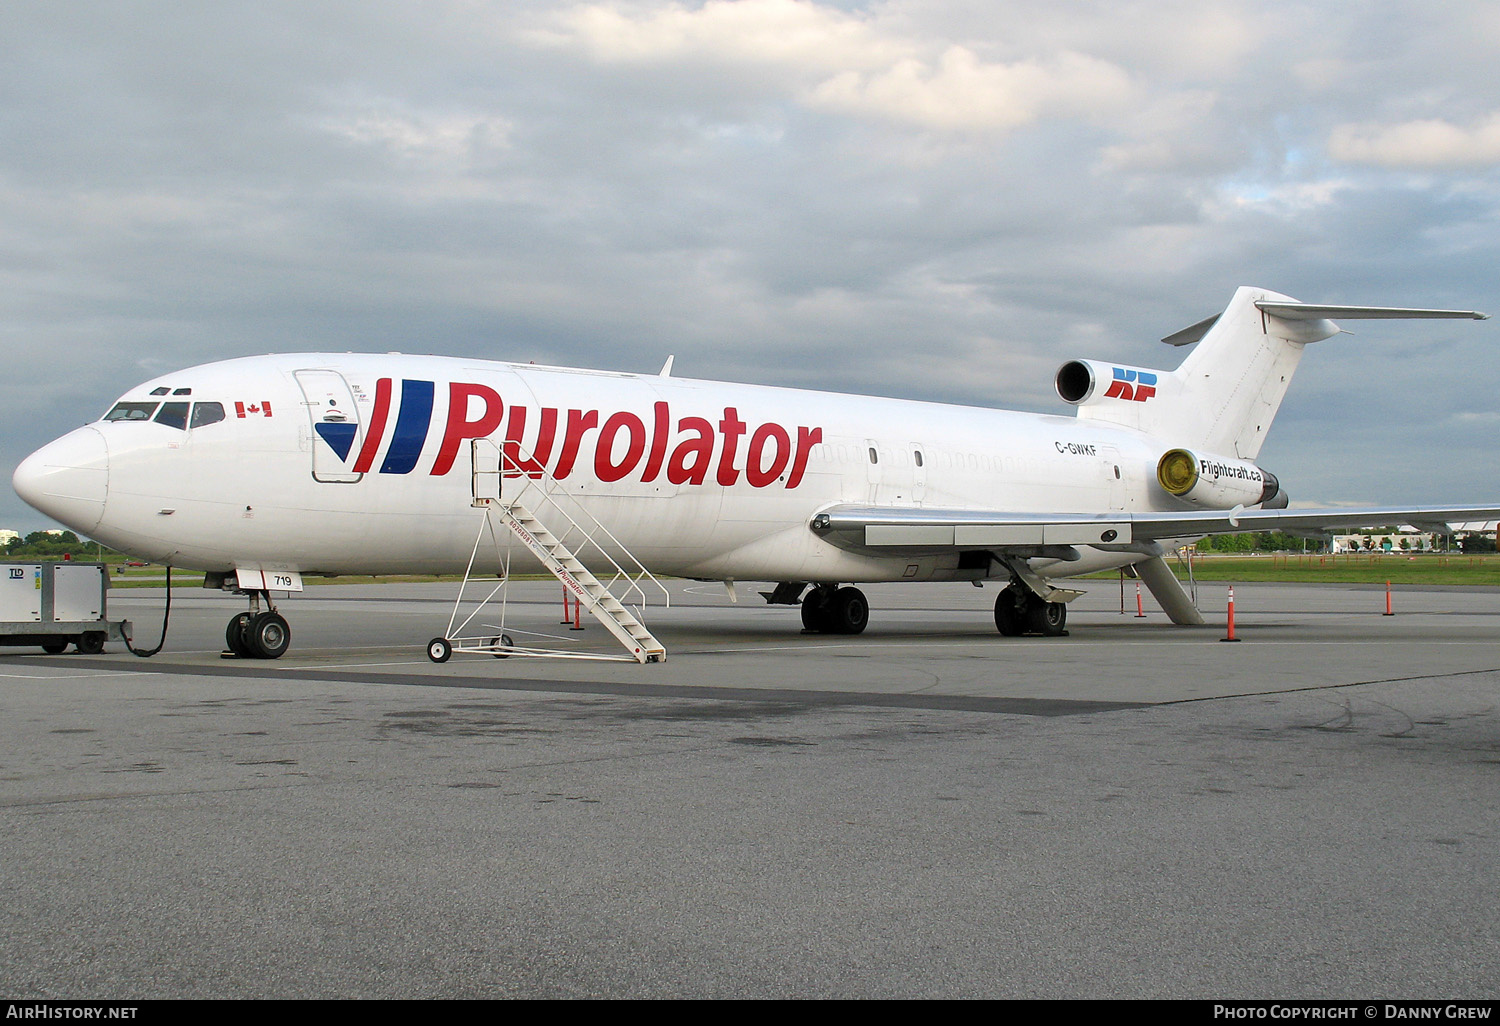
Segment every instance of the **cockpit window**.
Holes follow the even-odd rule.
[[[218,402],[200,402],[193,405],[191,427],[196,428],[223,421],[226,417],[223,405]]]
[[[189,403],[183,402],[168,402],[163,404],[155,418],[156,422],[164,425],[182,430],[186,430],[188,422]]]
[[[150,420],[157,407],[157,402],[120,402],[103,417],[106,422],[121,421],[141,421]]]

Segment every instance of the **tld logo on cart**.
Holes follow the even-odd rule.
[[[11,568],[9,572],[9,578],[13,580],[24,579],[25,577],[25,568]]]

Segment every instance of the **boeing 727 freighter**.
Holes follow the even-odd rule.
[[[1279,480],[1256,460],[1306,346],[1338,334],[1337,318],[1485,318],[1472,311],[1312,305],[1248,286],[1220,314],[1162,340],[1194,350],[1171,372],[1079,359],[1061,365],[1055,388],[1076,415],[1057,416],[680,378],[669,373],[645,375],[414,355],[294,354],[234,359],[173,372],[130,389],[100,419],[41,448],[16,468],[13,487],[28,503],[74,530],[134,556],[207,574],[210,582],[249,595],[253,607],[231,620],[225,637],[239,655],[266,658],[286,651],[291,628],[270,602],[271,591],[300,589],[303,575],[461,573],[473,557],[481,449],[497,454],[500,482],[546,481],[608,527],[612,542],[654,573],[709,580],[776,582],[771,601],[800,606],[803,627],[814,632],[858,634],[869,618],[861,583],[887,581],[1004,581],[993,610],[997,629],[1005,635],[1064,633],[1068,601],[1080,593],[1058,582],[1103,569],[1133,567],[1174,622],[1204,622],[1162,557],[1186,540],[1217,533],[1266,530],[1313,531],[1402,523],[1438,524],[1500,518],[1500,506],[1290,510]]]

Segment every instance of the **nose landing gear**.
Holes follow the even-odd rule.
[[[222,654],[224,658],[246,658],[269,659],[279,658],[288,649],[291,635],[289,624],[272,606],[269,592],[249,592],[251,611],[238,614],[230,620],[226,628],[226,643],[228,651]],[[268,610],[260,611],[260,599],[263,594]]]

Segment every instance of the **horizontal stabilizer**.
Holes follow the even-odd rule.
[[[1267,314],[1291,321],[1315,321],[1327,319],[1464,319],[1488,320],[1490,315],[1477,311],[1313,304],[1262,300],[1254,303],[1256,308]],[[1223,315],[1216,314],[1162,338],[1163,343],[1177,347],[1189,345],[1200,341]]]
[[[1206,333],[1220,318],[1222,314],[1215,314],[1186,328],[1180,330],[1161,339],[1163,343],[1179,347],[1192,344],[1200,340]]]
[[[1476,311],[1359,306],[1346,306],[1268,301],[1257,301],[1254,305],[1263,312],[1286,320],[1315,321],[1325,319],[1489,319],[1489,315]]]

